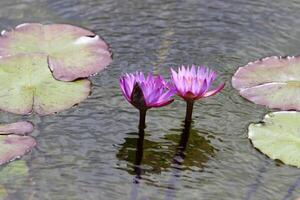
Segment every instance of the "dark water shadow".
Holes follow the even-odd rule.
[[[145,138],[144,136],[142,141],[138,133],[128,133],[124,143],[122,144],[120,149],[116,156],[119,160],[127,162],[126,168],[121,168],[130,174],[135,176],[136,172],[135,166],[140,165],[140,173],[141,175],[146,173],[159,174],[170,165],[169,158],[171,158],[172,153],[167,150],[165,152],[163,147],[169,145],[168,142],[161,142],[152,140],[147,138],[147,133],[145,133]]]
[[[184,128],[180,131],[182,131],[181,135],[176,134],[172,134],[166,135],[166,140],[177,141],[177,145],[173,147],[172,152],[173,152],[172,161],[172,167],[179,162],[181,166],[181,170],[189,170],[194,167],[201,169],[205,168],[205,163],[212,157],[214,156],[217,151],[210,143],[210,139],[208,139],[209,134],[207,133],[201,132],[197,130],[192,128],[188,130]]]
[[[205,163],[212,157],[214,156],[217,150],[210,144],[209,137],[212,138],[210,134],[193,129],[189,126],[184,126],[184,129],[175,129],[170,131],[175,133],[168,134],[159,140],[156,141],[148,139],[143,129],[138,132],[140,133],[127,133],[128,137],[125,140],[116,156],[120,160],[126,161],[127,165],[125,169],[129,174],[134,175],[131,192],[130,195],[132,200],[138,199],[138,195],[139,185],[144,176],[151,176],[151,174],[159,174],[164,171],[171,171],[171,177],[167,189],[167,193],[166,195],[167,199],[172,199],[176,192],[176,185],[180,180],[180,175],[182,171],[189,170],[196,167],[201,170],[205,167]]]
[[[293,195],[293,193],[296,189],[297,188],[300,186],[300,177],[299,177],[290,185],[286,194],[283,198],[282,200],[286,200],[290,199]]]
[[[262,187],[264,184],[264,178],[269,169],[271,162],[269,161],[265,161],[261,167],[259,169],[254,181],[247,187],[247,191],[246,193],[245,200],[250,200],[254,198],[254,196],[261,186]]]
[[[172,129],[169,134],[166,135],[158,140],[153,140],[147,137],[148,135],[146,131],[142,146],[139,140],[138,133],[128,133],[124,143],[120,145],[121,147],[116,156],[119,160],[128,162],[126,168],[121,168],[126,171],[130,174],[135,175],[136,173],[135,168],[136,164],[141,165],[141,175],[145,174],[149,175],[154,174],[159,174],[164,171],[169,171],[172,166],[174,157],[177,151],[178,147],[182,142],[183,138],[182,133],[183,129]],[[209,133],[204,133],[192,128],[189,134],[189,141],[186,146],[184,153],[184,159],[182,162],[182,170],[188,170],[195,167],[202,169],[207,161],[213,156],[214,156],[217,150],[210,144]],[[139,158],[139,156],[143,156],[143,159]],[[142,154],[140,151],[143,149]]]
[[[175,150],[175,153],[173,157],[171,168],[171,176],[169,180],[165,200],[171,200],[175,198],[177,190],[177,185],[180,180],[182,171],[191,167],[196,166],[201,169],[203,169],[205,163],[209,160],[209,156],[215,156],[215,149],[210,145],[209,141],[204,137],[199,135],[199,134],[195,129],[191,129],[191,121],[186,121],[182,130],[178,144]]]

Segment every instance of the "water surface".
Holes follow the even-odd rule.
[[[38,142],[38,146],[29,154],[24,157],[30,169],[30,174],[25,184],[20,187],[13,182],[5,186],[10,193],[8,200],[100,200],[147,199],[152,200],[171,199],[206,200],[217,199],[228,200],[237,199],[268,200],[295,199],[300,192],[300,187],[289,188],[300,176],[298,169],[270,160],[252,147],[247,137],[247,128],[250,123],[260,121],[265,113],[270,112],[265,107],[255,105],[241,98],[231,85],[230,80],[237,67],[244,65],[248,62],[270,55],[297,55],[300,51],[300,11],[300,2],[296,0],[252,0],[214,0],[210,1],[202,0],[161,1],[157,0],[24,0],[0,0],[0,29],[9,29],[21,23],[28,22],[55,23],[68,23],[88,28],[101,35],[110,45],[114,59],[112,64],[99,75],[92,78],[93,86],[92,95],[77,107],[68,110],[55,115],[42,117],[35,115],[22,117],[2,112],[0,119],[4,122],[11,122],[23,119],[29,120],[35,124],[34,136]],[[186,151],[186,156],[180,168],[175,168],[172,163],[180,137],[185,111],[185,104],[179,99],[169,106],[159,109],[152,109],[148,113],[140,184],[134,184],[137,135],[138,112],[122,98],[118,85],[118,79],[121,74],[138,70],[163,74],[168,77],[169,67],[181,64],[204,64],[219,72],[219,80],[226,81],[226,87],[220,94],[196,103],[190,139]]]

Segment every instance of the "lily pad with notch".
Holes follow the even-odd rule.
[[[35,54],[33,55],[19,55],[0,58],[0,109],[6,111],[18,114],[30,114],[31,112],[35,112],[41,115],[46,115],[61,111],[71,107],[87,98],[89,96],[91,88],[91,84],[89,80],[85,79],[69,82],[59,81],[54,78],[47,68],[47,62],[42,55]]]
[[[53,75],[56,79],[64,81],[71,81],[80,78],[85,78],[101,71],[112,62],[111,54],[106,43],[94,33],[88,30],[78,27],[66,24],[56,24],[44,25],[37,23],[26,23],[17,26],[14,30],[8,31],[2,31],[0,39],[0,56],[4,57],[21,54],[40,54],[43,59],[48,62],[48,66],[53,73]]]
[[[248,132],[248,136],[254,146],[255,147],[270,158],[279,160],[286,164],[295,166],[300,168],[300,159],[299,155],[300,151],[300,123],[299,125],[300,117],[300,112],[290,111],[282,111],[280,112],[275,112],[267,114],[264,118],[262,122],[250,124]]]

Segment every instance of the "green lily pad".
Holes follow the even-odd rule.
[[[17,180],[18,180],[19,183],[23,178],[23,180],[28,177],[29,173],[29,169],[25,161],[21,160],[20,160],[13,162],[6,165],[1,168],[0,169],[0,184],[3,185],[9,184],[12,183]]]
[[[17,161],[10,163],[7,164],[0,167],[0,200],[1,200],[7,199],[7,196],[14,193],[23,188],[24,188],[24,184],[28,184],[29,173],[29,169],[25,161],[23,160],[17,160]]]
[[[8,195],[6,190],[4,186],[2,185],[0,185],[0,200],[4,200],[7,196]]]
[[[274,112],[266,115],[262,122],[250,125],[249,128],[248,136],[254,146],[269,157],[273,159],[277,159],[282,161],[283,163],[295,166],[300,168],[300,122],[300,112],[289,111],[284,111],[280,112]]]
[[[26,136],[23,134],[30,133],[31,133],[33,129],[33,125],[31,123],[27,122],[16,122],[18,123],[8,124],[4,124],[0,125],[0,165],[16,159],[22,156],[31,150],[36,144],[36,143],[35,139],[30,136]],[[1,174],[0,176],[0,180],[1,178]]]
[[[239,93],[245,98],[257,104],[263,105],[267,106],[271,108],[277,108],[283,110],[300,110],[300,57],[279,57],[273,56],[249,63],[245,67],[240,67],[235,74],[232,79],[232,84],[235,89],[239,90]]]
[[[28,23],[17,26],[13,31],[2,31],[2,37],[0,37],[0,57],[22,54],[43,54],[43,58],[48,61],[49,67],[52,71],[55,78],[59,80],[70,81],[80,78],[84,78],[99,72],[109,65],[112,60],[107,44],[94,33],[88,30],[78,27],[66,24],[58,24],[44,25],[36,23]]]
[[[33,54],[35,55],[21,55],[5,57],[0,59],[0,109],[6,111],[18,114],[28,114],[34,111],[35,112],[41,115],[45,115],[61,111],[71,107],[87,98],[90,93],[91,86],[90,85],[90,81],[86,79],[69,82],[57,81],[52,75],[47,67],[48,64],[43,55]]]

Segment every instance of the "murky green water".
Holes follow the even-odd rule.
[[[137,200],[186,199],[209,200],[214,199],[231,200],[235,199],[256,200],[270,200],[293,199],[300,196],[300,189],[298,185],[300,170],[270,160],[252,147],[247,137],[247,127],[249,123],[259,121],[268,110],[242,99],[230,85],[230,80],[237,67],[259,58],[271,55],[297,55],[300,51],[300,0],[252,0],[214,0],[210,1],[202,0],[163,1],[155,0],[36,0],[0,0],[0,29],[9,29],[23,22],[59,23],[69,23],[85,27],[98,33],[109,43],[114,55],[114,61],[107,70],[92,79],[94,85],[92,95],[77,107],[58,114],[44,117],[35,115],[22,117],[2,112],[0,118],[1,122],[11,122],[23,119],[31,120],[36,125],[34,135],[39,145],[29,154],[24,157],[30,169],[29,176],[22,185],[12,182],[6,185],[10,200],[117,200],[130,199]],[[168,76],[168,67],[193,63],[207,65],[220,73],[220,79],[225,80],[227,84],[223,92],[215,96],[196,103],[191,134],[182,167],[175,168],[172,162],[180,137],[185,111],[185,104],[179,99],[169,106],[159,109],[153,109],[148,114],[140,184],[134,184],[135,172],[138,113],[122,98],[118,84],[120,74],[137,70],[152,71]]]

